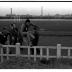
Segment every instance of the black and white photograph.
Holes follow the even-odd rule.
[[[0,69],[72,69],[72,2],[36,2],[33,1],[29,2],[0,2]]]

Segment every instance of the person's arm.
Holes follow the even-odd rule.
[[[35,30],[39,31],[40,29],[40,27],[31,23],[32,26],[33,24],[34,30]]]
[[[39,31],[40,29],[40,27],[38,26],[36,26],[36,30]]]
[[[22,24],[21,27],[20,31],[21,35],[23,35],[23,31],[25,27],[25,24]]]

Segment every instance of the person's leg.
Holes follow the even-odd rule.
[[[22,39],[19,39],[20,46],[21,44],[22,46],[22,41],[23,43]]]
[[[17,37],[14,37],[14,45],[16,45],[17,41]]]
[[[39,37],[37,36],[38,37],[34,37],[36,38],[32,40],[32,44],[33,46],[37,46],[38,45]]]
[[[23,41],[22,45],[28,46],[26,45],[28,45],[27,40],[27,38],[25,37],[23,37]]]
[[[33,46],[37,46],[38,45],[39,37],[35,37],[35,39],[33,39],[32,44]],[[41,54],[40,53],[40,49],[36,49],[37,55]]]

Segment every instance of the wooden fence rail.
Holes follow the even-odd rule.
[[[72,58],[72,47],[64,47],[60,45],[62,44],[57,44],[57,46],[31,46],[33,47],[27,46],[20,46],[20,43],[16,43],[16,45],[4,45],[0,46],[0,54],[1,62],[2,62],[5,60],[2,58],[6,56],[8,61],[9,59],[9,57],[15,56],[16,57],[20,57],[18,56],[24,57],[28,57],[29,60],[31,56],[32,58],[33,56],[35,62],[37,58],[37,57],[41,59],[44,58],[46,58],[48,60],[50,58]],[[13,50],[12,51],[12,49],[13,49]]]

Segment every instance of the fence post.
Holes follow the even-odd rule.
[[[70,49],[68,49],[68,58],[70,58]]]
[[[57,58],[60,58],[61,56],[61,44],[57,44]]]
[[[49,48],[47,48],[47,61],[49,58]]]
[[[40,48],[40,59],[42,59],[42,48]]]
[[[36,61],[36,47],[34,47],[34,61]]]
[[[28,59],[30,59],[30,46],[28,46]]]
[[[3,62],[3,49],[2,44],[0,44],[1,52],[1,62]]]
[[[16,56],[19,56],[20,54],[20,43],[16,43]]]
[[[9,58],[8,56],[9,52],[9,47],[7,45],[7,61]]]

